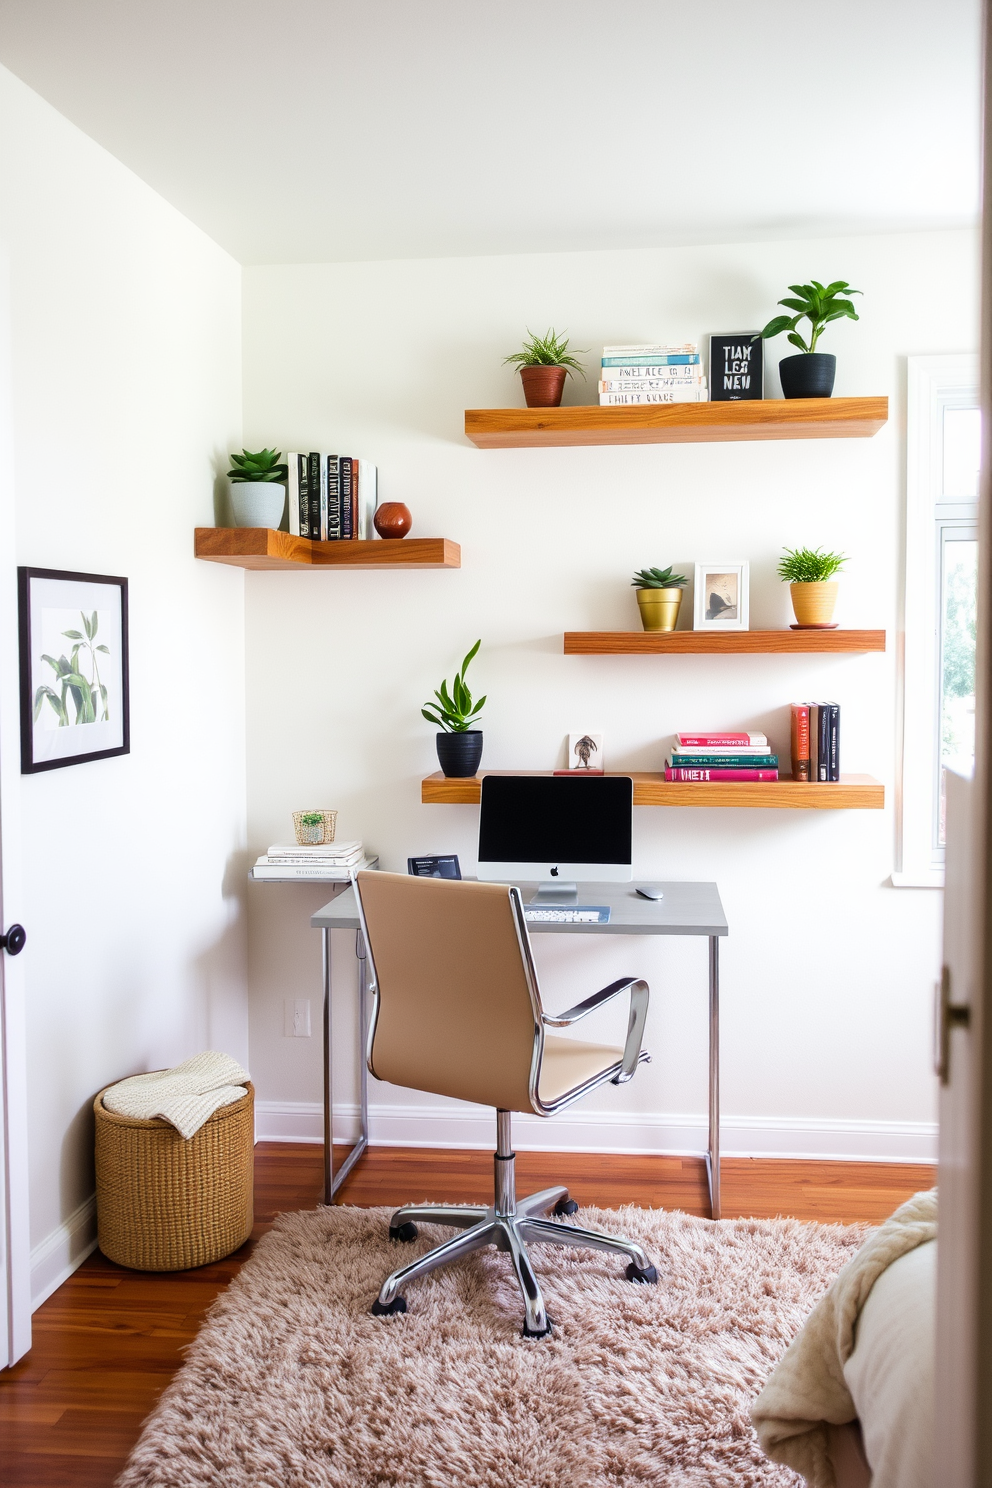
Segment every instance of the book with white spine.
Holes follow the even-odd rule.
[[[701,363],[690,363],[678,364],[645,362],[645,363],[604,364],[601,368],[601,377],[609,380],[614,379],[619,380],[653,378],[660,378],[673,382],[689,382],[705,379],[706,373]]]
[[[656,353],[665,355],[672,354],[679,354],[696,353],[698,349],[697,343],[687,342],[675,344],[661,343],[627,344],[604,346],[603,351],[603,357],[616,357],[628,354],[640,357]]]
[[[627,393],[623,392],[598,394],[600,406],[687,403],[709,401],[708,390],[704,388],[688,387],[674,388],[659,392]]]
[[[599,382],[598,388],[599,393],[626,393],[661,392],[673,389],[706,389],[707,383],[705,376],[692,379],[645,378],[641,379],[629,378],[624,380],[604,379]]]

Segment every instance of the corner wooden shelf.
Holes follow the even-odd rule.
[[[571,655],[772,654],[804,654],[885,652],[887,635],[884,630],[790,630],[719,632],[702,631],[646,632],[568,632],[564,634],[564,654]]]
[[[770,400],[613,406],[587,405],[545,409],[474,409],[465,411],[465,434],[476,446],[482,449],[830,438],[869,438],[888,420],[888,397],[876,397]]]
[[[460,569],[460,545],[446,538],[408,538],[393,540],[314,541],[271,529],[237,528],[196,528],[194,554],[201,559],[255,570],[290,570],[304,568],[411,569]]]
[[[680,807],[752,807],[790,809],[882,809],[884,805],[884,785],[867,775],[843,775],[839,783],[821,784],[794,781],[791,777],[780,778],[779,782],[699,783],[666,782],[662,772],[606,772],[630,776],[634,783],[634,805]],[[478,804],[481,798],[481,777],[458,779],[444,777],[439,771],[422,780],[422,802],[426,804]],[[482,773],[502,774],[551,775],[551,771],[495,771]]]

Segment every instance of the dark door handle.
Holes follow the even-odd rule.
[[[20,924],[14,923],[6,933],[0,936],[0,949],[6,950],[9,955],[18,955],[26,943],[26,931]]]

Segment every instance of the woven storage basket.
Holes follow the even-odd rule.
[[[236,1102],[220,1107],[188,1141],[166,1120],[129,1118],[104,1109],[102,1090],[94,1100],[96,1177],[99,1247],[110,1260],[133,1269],[149,1271],[182,1270],[209,1264],[233,1252],[249,1238],[253,1223],[254,1086],[246,1081],[247,1094]]]

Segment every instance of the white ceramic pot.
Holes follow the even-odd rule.
[[[286,499],[286,485],[275,482],[244,482],[230,481],[230,491],[235,523],[238,527],[278,529],[282,521]]]

